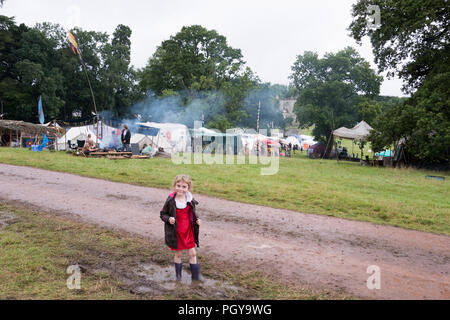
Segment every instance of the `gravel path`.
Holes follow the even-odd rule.
[[[198,212],[203,221],[200,231],[200,246],[198,253],[215,259],[239,264],[242,271],[259,270],[287,282],[297,282],[321,289],[341,290],[359,297],[375,299],[450,299],[450,237],[440,235],[330,217],[303,213],[235,202],[194,194],[199,203]],[[43,210],[63,212],[89,222],[113,229],[119,229],[145,236],[164,245],[163,236],[163,224],[159,217],[159,212],[170,190],[142,187],[32,168],[0,164],[0,182],[2,186],[0,200],[18,201],[39,207]],[[369,290],[367,286],[367,279],[372,275],[367,272],[367,267],[377,265],[380,271],[381,288]]]

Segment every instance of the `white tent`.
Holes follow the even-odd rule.
[[[51,127],[55,127],[55,123],[52,121],[47,123],[46,123],[41,126]],[[62,128],[57,122],[56,124],[56,128]]]
[[[156,147],[162,147],[164,151],[170,153],[183,152],[187,150],[188,146],[190,146],[190,135],[188,129],[185,125],[181,124],[173,123],[166,123],[147,122],[143,123],[137,123],[138,126],[157,128],[159,129],[158,135],[150,138]]]
[[[296,138],[293,136],[289,136],[289,137],[285,139],[288,145],[290,142],[292,146],[296,145],[300,148],[301,145],[297,138]]]
[[[66,134],[58,139],[57,142],[58,146],[58,150],[64,150],[69,149],[69,145],[68,142],[69,140],[71,144],[75,145],[77,144],[77,140],[86,140],[89,133],[90,135],[91,133],[91,137],[94,142],[98,141],[97,140],[97,138],[94,132],[90,130],[89,126],[84,126],[80,127],[73,127],[67,130]],[[99,138],[98,142],[101,143],[101,141]]]
[[[364,121],[361,121],[355,126],[351,129],[344,127],[339,128],[333,131],[333,135],[336,137],[346,139],[363,141],[367,139],[367,137],[370,133],[370,131],[374,129]]]
[[[161,140],[162,144],[161,142],[157,147],[157,137],[149,136],[143,134],[137,133],[133,134],[132,134],[131,138],[130,143],[135,143],[139,144],[139,148],[141,151],[144,147],[144,144],[148,146],[150,145],[153,148],[159,147],[163,147],[165,151],[166,149],[172,147],[165,141]]]

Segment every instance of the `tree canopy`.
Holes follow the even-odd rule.
[[[374,1],[360,0],[352,7],[353,20],[350,26],[351,35],[359,42],[365,35],[370,37],[376,62],[380,70],[388,71],[390,75],[398,74],[404,81],[404,91],[412,94],[411,98],[381,114],[373,126],[375,130],[370,138],[376,151],[391,146],[400,140],[404,141],[413,161],[426,162],[443,162],[449,164],[450,158],[450,99],[448,85],[450,78],[450,49],[449,45],[450,31],[450,8],[447,0],[419,1],[412,1],[378,0]],[[381,16],[381,25],[376,29],[370,28],[367,24],[368,13],[367,8],[369,4],[379,5]]]
[[[171,89],[176,91],[198,89],[208,90],[220,88],[223,82],[232,80],[238,78],[241,73],[244,63],[240,49],[234,49],[228,45],[225,37],[219,34],[214,30],[208,30],[201,26],[197,25],[187,27],[183,27],[182,30],[168,40],[163,41],[151,58],[143,71],[141,85],[146,89],[151,89],[159,95],[165,90]]]
[[[397,75],[406,81],[404,89],[409,92],[420,87],[428,74],[442,62],[448,59],[450,32],[450,13],[448,1],[444,0],[421,1],[411,0],[400,1],[394,0],[359,0],[353,7],[352,14],[353,20],[349,28],[354,39],[360,42],[364,36],[369,36],[371,41],[376,63],[381,71],[388,71],[389,75]],[[371,28],[367,23],[370,14],[367,9],[369,5],[376,5],[380,7],[381,24],[378,29]]]
[[[12,17],[0,16],[0,98],[7,118],[36,122],[38,118],[37,111],[37,103],[41,95],[43,100],[45,119],[71,120],[74,113],[82,116],[90,116],[94,110],[91,96],[85,74],[78,59],[70,49],[66,33],[60,25],[47,23],[37,24],[33,29],[22,24],[17,26]],[[119,25],[114,33],[111,42],[107,33],[76,29],[72,31],[77,39],[97,101],[98,111],[111,110],[117,115],[124,115],[139,94],[136,78],[136,72],[130,65],[130,41],[131,31],[127,26]]]
[[[292,68],[291,78],[299,93],[298,99],[294,109],[300,126],[305,128],[314,125],[313,134],[318,141],[326,141],[334,129],[343,126],[352,126],[366,114],[370,113],[367,111],[358,113],[358,106],[365,102],[366,109],[370,109],[367,105],[371,100],[378,95],[382,77],[378,75],[370,67],[369,63],[362,58],[353,48],[348,47],[338,52],[325,54],[324,58],[319,58],[317,53],[308,51],[298,56]]]

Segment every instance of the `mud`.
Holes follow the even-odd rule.
[[[78,266],[83,274],[92,274],[103,278],[112,276],[119,280],[122,288],[144,298],[163,297],[170,295],[179,298],[196,296],[207,299],[218,299],[249,298],[249,294],[244,288],[240,288],[225,281],[220,281],[203,277],[202,281],[192,281],[189,270],[183,270],[183,274],[182,281],[175,281],[174,266],[166,267],[153,262],[139,263],[135,265],[125,262],[111,254],[103,252],[104,263],[100,264],[96,264],[91,261],[73,262],[72,264]],[[87,257],[93,253],[88,248],[84,248]],[[138,257],[131,257],[131,260],[139,260]]]
[[[9,225],[13,223],[17,220],[17,217],[11,213],[9,212],[0,211],[0,233]]]
[[[440,235],[330,217],[303,213],[235,202],[199,195],[194,195],[199,202],[199,212],[201,219],[199,256],[204,255],[216,263],[226,263],[235,265],[242,271],[259,271],[287,283],[296,283],[320,290],[324,289],[348,293],[362,298],[379,299],[450,299],[450,237]],[[159,212],[170,190],[143,187],[30,168],[0,164],[0,182],[3,186],[0,199],[30,204],[47,211],[64,213],[80,220],[117,230],[143,235],[153,242],[164,246],[163,225],[159,217]],[[371,289],[367,288],[367,268],[373,265],[380,267],[381,289]],[[140,277],[145,277],[146,270],[142,266]],[[145,291],[148,286],[144,284],[138,290]],[[157,271],[156,275],[163,277],[165,272]],[[161,282],[159,289],[168,291]]]

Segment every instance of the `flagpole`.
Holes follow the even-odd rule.
[[[93,102],[94,106],[94,110],[96,115],[97,121],[96,139],[96,146],[98,143],[98,116],[95,99],[91,84],[89,79],[85,64],[83,63],[82,63],[89,86]]]
[[[94,106],[94,110],[96,115],[97,121],[96,140],[96,144],[98,144],[98,124],[99,118],[97,110],[96,105],[95,99],[91,84],[88,76],[87,69],[83,60],[81,56],[81,52],[75,38],[72,33],[68,30],[69,42],[71,43],[73,52],[75,53],[75,47],[78,54],[88,82]]]

